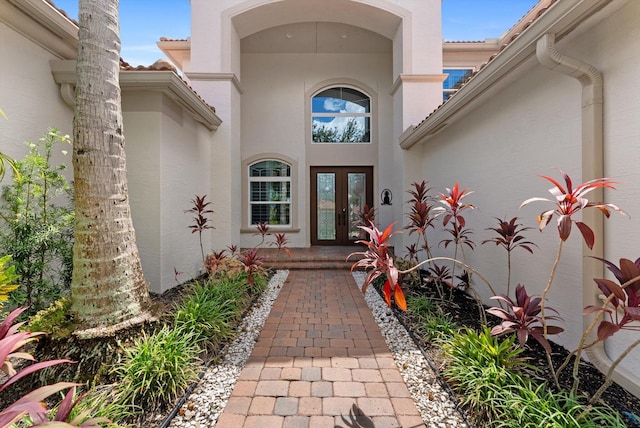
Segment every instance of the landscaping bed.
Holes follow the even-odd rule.
[[[468,293],[460,289],[445,287],[444,296],[440,296],[437,288],[426,273],[422,272],[423,277],[422,286],[414,279],[409,287],[404,286],[409,308],[406,312],[394,307],[393,312],[402,324],[407,328],[418,345],[427,355],[444,380],[450,383],[460,403],[465,403],[467,398],[464,392],[456,388],[455,379],[446,379],[448,359],[442,349],[447,340],[446,336],[448,331],[467,327],[478,332],[482,331],[483,326],[477,301]],[[603,394],[599,402],[608,406],[621,415],[620,419],[624,421],[620,426],[636,427],[640,426],[634,417],[640,414],[640,400],[621,387],[614,383]],[[546,381],[545,388],[551,391],[557,392],[551,381],[553,376],[550,372],[544,348],[537,341],[529,340],[518,357],[523,359],[536,369],[524,368],[523,373],[538,385]],[[583,402],[594,394],[605,380],[605,376],[591,364],[583,360],[579,366],[579,375],[580,381],[577,393]],[[469,405],[460,405],[466,413],[468,420],[473,421],[476,427],[496,426],[495,422]],[[551,342],[553,363],[555,367],[559,366],[569,354],[563,347]],[[562,372],[559,380],[561,388],[566,391],[570,390],[573,380],[571,373],[571,365]],[[499,324],[500,320],[491,314],[487,314],[489,327]],[[381,290],[381,281],[376,281],[376,289]]]

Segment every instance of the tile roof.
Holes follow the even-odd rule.
[[[430,114],[418,124],[413,127],[414,130],[420,126],[436,112],[448,102],[472,79],[479,73],[492,61],[508,46],[516,40],[519,36],[545,13],[552,5],[559,0],[548,0],[548,4],[539,10],[537,14],[531,19],[527,21],[522,20],[530,13],[532,9],[505,34],[513,33],[513,35],[500,46],[497,52],[490,56],[488,60],[484,63],[465,80],[460,85],[457,92],[455,92],[441,104]],[[456,42],[459,43],[466,43],[464,42]]]
[[[164,37],[160,37],[160,41],[163,42],[184,42],[189,41],[189,38],[176,38]]]
[[[183,83],[187,87],[200,99],[203,103],[215,113],[215,108],[207,103],[189,84],[186,80],[179,75],[175,66],[165,59],[160,59],[155,62],[150,66],[142,66],[144,65],[133,66],[128,63],[121,58],[120,59],[120,69],[124,71],[170,71],[174,73]]]

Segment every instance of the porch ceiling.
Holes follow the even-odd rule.
[[[329,22],[346,24],[372,31],[392,40],[401,21],[401,17],[388,11],[358,2],[349,0],[281,0],[249,9],[231,18],[241,39],[253,34],[270,28],[288,24],[301,23],[312,21],[317,22]]]
[[[362,28],[344,24],[327,22],[306,22],[301,23],[282,25],[264,30],[242,39],[241,49],[243,53],[392,53],[392,41],[381,35]]]

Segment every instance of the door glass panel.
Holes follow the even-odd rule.
[[[348,188],[349,218],[349,240],[355,240],[359,239],[361,230],[357,226],[359,219],[359,213],[362,212],[363,208],[366,203],[366,173],[348,173]]]
[[[335,221],[336,217],[335,213],[336,207],[336,177],[335,173],[317,173],[317,236],[318,240],[336,240],[336,226]]]

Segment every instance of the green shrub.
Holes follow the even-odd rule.
[[[142,338],[136,340],[131,348],[125,348],[123,361],[114,369],[120,380],[118,391],[118,402],[125,405],[140,406],[146,410],[171,401],[184,391],[197,377],[196,364],[199,350],[194,333],[184,329],[173,329],[166,326],[152,336],[144,334]]]
[[[195,283],[176,310],[175,315],[175,327],[193,333],[197,342],[201,344],[206,341],[210,344],[223,342],[234,336],[234,322],[238,317],[241,308],[237,300],[241,300],[238,292],[234,291],[231,285],[220,287],[214,283]]]
[[[548,384],[544,383],[536,386],[531,380],[524,380],[503,387],[499,393],[489,402],[488,407],[498,409],[498,416],[489,425],[496,428],[527,428],[550,427],[568,427],[591,428],[599,427],[622,428],[626,427],[619,414],[608,406],[589,406],[586,402],[586,398],[577,396],[573,393],[564,391],[558,392],[553,391]]]
[[[434,341],[438,343],[445,343],[451,339],[455,333],[459,331],[460,327],[457,325],[452,316],[444,312],[440,307],[436,307],[436,309],[424,317],[419,327],[421,332],[427,340]]]
[[[534,367],[526,363],[526,360],[520,356],[524,349],[515,345],[515,336],[500,338],[492,336],[488,327],[484,326],[482,332],[478,333],[470,328],[466,328],[459,333],[454,334],[450,342],[442,347],[447,358],[449,366],[454,370],[463,370],[468,367],[479,367],[494,366],[506,369],[515,372],[525,368],[534,369]]]
[[[423,295],[409,294],[407,298],[408,313],[422,320],[434,311],[436,307],[432,301],[429,297]]]
[[[47,308],[38,312],[30,318],[28,325],[28,329],[33,332],[37,331],[41,331],[59,336],[73,329],[73,326],[70,319],[70,312],[71,302],[69,298],[63,298],[56,301]]]
[[[460,332],[454,333],[450,340],[442,348],[447,360],[447,364],[444,374],[455,390],[460,393],[463,405],[468,406],[480,421],[486,418],[493,421],[500,414],[500,410],[497,405],[502,394],[503,389],[510,385],[522,383],[522,379],[517,372],[525,368],[531,368],[520,355],[524,350],[515,346],[515,336],[507,337],[502,340],[492,336],[489,329],[485,327],[482,332],[478,333],[471,329],[467,328]]]
[[[50,303],[67,294],[71,280],[74,212],[72,206],[72,189],[62,172],[66,169],[65,165],[54,166],[50,163],[54,148],[59,144],[70,144],[70,137],[60,135],[57,130],[51,129],[39,140],[39,144],[29,143],[29,151],[23,160],[14,162],[18,173],[13,176],[11,185],[5,186],[2,193],[3,202],[0,213],[3,223],[0,229],[0,254],[11,254],[20,286],[11,296],[12,303],[19,306],[27,305],[31,314],[47,307]]]
[[[3,305],[9,298],[9,294],[18,288],[18,285],[14,282],[19,278],[15,273],[15,266],[6,266],[10,262],[11,256],[9,255],[0,257],[0,310]]]

